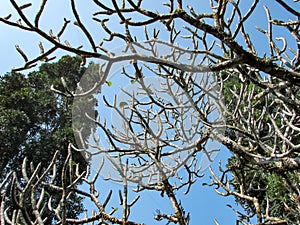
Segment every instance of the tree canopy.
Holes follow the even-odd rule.
[[[207,185],[223,196],[233,196],[244,210],[240,211],[231,206],[237,213],[236,224],[278,224],[299,224],[300,201],[299,172],[299,104],[300,64],[299,1],[231,1],[224,0],[199,2],[176,0],[151,4],[145,0],[134,1],[130,0],[101,2],[97,0],[87,1],[90,5],[90,18],[86,19],[86,10],[77,0],[71,0],[69,7],[74,15],[63,19],[61,28],[48,30],[41,25],[44,17],[47,13],[47,0],[41,0],[34,17],[28,16],[26,12],[36,6],[34,2],[22,5],[13,0],[9,0],[15,11],[0,18],[1,23],[37,34],[42,40],[36,44],[41,53],[34,58],[22,46],[16,45],[16,50],[24,60],[24,64],[5,79],[26,79],[16,73],[36,66],[40,60],[51,61],[59,50],[80,56],[84,63],[94,59],[81,78],[71,73],[61,74],[61,69],[52,74],[59,74],[60,79],[41,80],[40,85],[53,83],[51,90],[74,101],[72,120],[75,138],[67,140],[64,132],[54,137],[46,135],[45,140],[52,141],[51,137],[61,140],[61,150],[66,152],[65,158],[58,160],[58,153],[53,153],[53,159],[49,160],[44,171],[39,171],[39,165],[33,165],[27,175],[25,167],[30,164],[24,159],[21,177],[25,180],[25,188],[20,188],[15,175],[5,171],[6,176],[0,187],[6,197],[7,190],[21,202],[14,213],[5,214],[5,197],[1,203],[1,221],[27,222],[43,224],[45,208],[52,212],[58,224],[108,223],[123,224],[140,224],[144,221],[131,221],[132,206],[139,203],[140,195],[148,190],[156,191],[169,200],[174,212],[167,214],[158,210],[154,220],[185,225],[190,223],[190,216],[175,193],[184,190],[187,195],[196,181],[201,182],[202,172],[214,159],[222,143],[233,155],[228,161],[220,163],[219,172],[209,167],[211,182]],[[4,95],[3,104],[13,105],[16,100],[22,111],[3,111],[3,124],[13,124],[6,127],[9,135],[2,145],[13,145],[5,154],[16,155],[24,149],[16,149],[21,141],[39,150],[41,139],[36,142],[28,137],[39,127],[47,134],[57,127],[46,130],[45,121],[56,123],[57,117],[51,109],[61,110],[58,104],[52,105],[51,97],[40,98],[50,106],[43,109],[47,117],[31,116],[27,107],[38,105],[33,92],[28,93],[22,83],[21,90],[12,97],[12,102]],[[73,193],[89,198],[97,209],[91,214],[78,219],[69,216],[66,212],[68,199]],[[100,177],[122,184],[123,190],[118,193],[123,210],[119,215],[116,208],[108,210],[108,204],[112,199],[112,190],[105,196],[100,196],[94,183]],[[60,202],[56,205],[40,206],[47,187],[59,193]],[[33,212],[31,218],[27,218],[23,210],[24,197],[30,193]],[[75,29],[80,31],[87,40],[82,43],[73,43],[68,37]],[[86,169],[72,157],[80,153],[90,162]],[[88,191],[76,187],[80,182],[90,186]],[[89,177],[89,171],[94,165],[97,171],[94,177]],[[28,128],[33,119],[37,121],[38,127]],[[44,64],[40,71],[45,71],[50,64]],[[24,95],[28,96],[26,105],[21,99]],[[14,135],[19,125],[20,135]],[[136,195],[133,201],[131,187]],[[10,165],[7,158],[3,166]],[[60,173],[55,167],[60,164]],[[20,161],[25,155],[18,155]],[[49,181],[44,178],[53,176]],[[215,220],[217,225],[223,222]],[[97,106],[97,113],[92,109]],[[55,179],[62,180],[56,184]],[[42,79],[44,73],[39,72]]]
[[[61,58],[58,62],[50,64],[43,64],[39,69],[26,75],[14,72],[8,73],[1,77],[0,84],[0,104],[1,110],[0,114],[1,122],[1,148],[1,182],[10,171],[14,171],[18,176],[22,176],[22,166],[24,158],[31,162],[33,167],[41,163],[41,170],[44,171],[57,151],[59,152],[57,157],[61,164],[57,166],[59,172],[68,154],[68,147],[69,143],[74,142],[74,136],[72,128],[72,100],[64,96],[55,93],[51,90],[51,86],[62,89],[61,78],[63,76],[69,87],[74,89],[85,70],[81,65],[82,60],[78,57],[72,57],[66,56]],[[73,196],[70,200],[69,208],[68,212],[69,216],[76,217],[82,212],[83,208],[80,197]],[[79,152],[73,156],[74,163],[81,163],[81,169],[86,167],[86,162],[83,156]],[[52,216],[49,215],[48,221],[52,221]],[[54,199],[54,201],[59,201],[59,199]]]

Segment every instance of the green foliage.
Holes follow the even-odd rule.
[[[107,84],[110,88],[112,85],[112,81],[107,81]]]
[[[75,142],[72,126],[72,98],[57,94],[50,90],[51,86],[63,93],[74,91],[85,70],[81,65],[81,59],[77,57],[64,56],[58,62],[50,64],[42,64],[38,71],[32,72],[27,75],[16,73],[8,73],[0,78],[0,121],[1,125],[0,134],[0,169],[1,173],[0,180],[2,180],[7,172],[12,170],[20,174],[23,157],[26,157],[36,165],[41,162],[44,167],[48,165],[56,150],[59,150],[59,158],[61,163],[61,167],[68,153],[68,145]],[[74,195],[71,199],[68,206],[68,216],[75,218],[83,211],[80,197]],[[86,165],[86,161],[80,153],[73,154],[73,163],[80,163],[82,170]],[[57,174],[58,182],[60,182],[60,174]],[[87,139],[89,134],[86,132],[84,138]],[[65,86],[63,83],[61,77],[64,78]],[[57,201],[59,201],[59,195],[57,195]],[[49,215],[49,221],[51,221],[51,215]],[[57,171],[61,171],[58,167]],[[46,193],[50,193],[49,189]]]
[[[246,154],[240,154],[234,154],[228,161],[227,168],[231,171],[233,179],[232,186],[234,190],[245,195],[257,198],[264,213],[267,211],[269,216],[283,219],[288,221],[292,224],[297,224],[299,213],[299,200],[295,199],[292,193],[298,192],[291,187],[299,184],[299,175],[297,171],[282,171],[272,164],[257,166],[253,161],[249,160]],[[223,77],[226,81],[224,84],[224,101],[230,111],[234,113],[240,94],[246,95],[250,93],[254,96],[264,91],[264,89],[251,81],[247,79],[243,84],[236,74],[231,74],[226,78],[226,72],[224,72]],[[271,123],[270,114],[263,114],[263,109],[267,109],[271,113],[276,113],[276,104],[272,105],[267,105],[268,98],[262,98],[258,101],[253,98],[248,98],[239,104],[240,110],[248,113],[249,106],[253,108],[252,120],[256,120],[264,115],[262,119],[264,126],[260,126],[260,130],[258,130],[258,138],[269,136],[269,130],[267,124]],[[234,115],[233,118],[228,118],[227,123],[228,128],[226,129],[225,133],[231,140],[236,141],[238,140],[241,145],[251,153],[257,154],[263,156],[267,156],[265,151],[260,148],[256,141],[235,129],[236,125]],[[256,211],[253,203],[242,198],[236,197],[236,201],[244,208],[248,215],[255,215]],[[269,137],[268,146],[274,147],[274,140]],[[281,118],[277,117],[276,122],[278,127],[281,127]],[[245,120],[247,120],[247,113],[244,113]],[[237,94],[234,98],[232,90]],[[297,156],[296,152],[290,156]],[[298,142],[294,140],[292,142]]]
[[[242,190],[243,194],[257,198],[264,213],[267,209],[270,217],[275,217],[287,220],[292,224],[297,224],[297,199],[293,199],[291,186],[298,185],[300,181],[298,173],[291,171],[282,174],[262,169],[255,169],[251,163],[244,161],[240,163],[236,157],[230,157],[227,167],[232,171],[233,181],[232,185],[233,189],[239,192]],[[242,206],[248,214],[255,213],[255,208],[252,202],[236,197],[236,202]],[[286,184],[288,180],[290,184]]]
[[[263,170],[256,170],[251,167],[251,164],[241,160],[235,157],[231,157],[228,162],[227,166],[230,170],[232,174],[233,178],[233,182],[232,183],[233,189],[246,195],[256,197],[261,204],[262,204],[266,195],[266,190],[267,184],[266,175]],[[247,201],[241,198],[236,197],[236,202],[240,204],[245,210],[249,214],[255,212],[255,208],[252,202]]]
[[[278,174],[271,174],[266,177],[266,179],[268,184],[267,187],[267,195],[269,199],[270,205],[270,216],[277,217],[284,219],[287,219],[295,225],[298,218],[295,218],[294,210],[296,210],[297,206],[296,201],[293,200],[292,191],[287,188],[287,186],[286,182],[284,178]],[[297,173],[289,172],[287,177],[289,181],[295,184],[299,184],[299,177]]]

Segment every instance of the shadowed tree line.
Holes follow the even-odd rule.
[[[65,82],[71,90],[76,88],[77,83],[83,75],[85,68],[81,66],[82,60],[78,57],[72,57],[66,56],[61,58],[58,62],[50,64],[42,64],[38,71],[31,72],[27,75],[15,72],[5,74],[1,77],[0,84],[0,104],[1,110],[0,114],[1,126],[0,140],[1,156],[0,169],[2,182],[10,171],[14,171],[17,177],[22,177],[23,162],[24,158],[31,163],[30,167],[35,167],[41,163],[41,171],[45,170],[57,151],[57,176],[60,176],[63,164],[67,157],[69,143],[75,143],[72,125],[72,99],[55,93],[51,90],[51,86],[59,89],[64,90],[61,80],[62,76]],[[83,210],[82,198],[73,194],[68,203],[68,210],[67,214],[72,217],[77,217]],[[80,163],[80,170],[85,170],[87,164],[80,152],[73,155],[73,164]],[[59,195],[49,188],[47,191],[48,195]],[[53,217],[52,213],[49,213],[47,223],[50,223]],[[54,204],[58,204],[60,198],[54,198]],[[9,203],[14,209],[14,203],[11,198]],[[61,182],[58,178],[55,182],[58,186]],[[47,202],[50,198],[47,198],[43,201]],[[21,186],[25,184],[20,180]],[[28,168],[28,172],[32,169]]]

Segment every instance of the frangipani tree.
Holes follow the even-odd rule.
[[[172,0],[155,7],[145,1],[121,1],[102,2],[94,0],[95,12],[91,15],[101,35],[93,35],[95,31],[87,27],[74,0],[69,1],[74,17],[65,19],[60,31],[44,30],[40,23],[48,2],[43,0],[34,18],[26,17],[26,11],[32,4],[20,5],[10,0],[17,14],[2,17],[1,22],[38,34],[43,41],[37,44],[42,54],[31,60],[19,45],[16,49],[26,63],[15,71],[31,68],[40,60],[51,60],[54,53],[58,49],[79,55],[85,60],[96,60],[83,80],[78,83],[77,92],[66,91],[66,95],[75,98],[73,122],[78,147],[70,145],[73,150],[82,152],[95,165],[94,157],[100,157],[98,174],[110,179],[123,183],[124,191],[119,195],[123,208],[122,218],[118,219],[105,211],[110,195],[104,203],[99,203],[94,187],[95,180],[90,181],[70,167],[69,171],[76,174],[74,182],[82,179],[91,185],[90,193],[68,187],[57,187],[57,191],[78,192],[91,198],[98,208],[94,216],[75,221],[56,211],[59,223],[79,223],[96,221],[100,219],[120,224],[135,224],[129,220],[131,206],[137,201],[128,202],[128,186],[135,185],[137,191],[156,190],[167,195],[175,212],[171,215],[159,213],[154,217],[158,220],[165,219],[173,223],[188,224],[189,218],[174,192],[183,187],[189,188],[201,175],[202,164],[200,154],[209,164],[218,149],[213,143],[222,143],[234,154],[226,168],[220,166],[221,177],[211,170],[212,185],[220,195],[233,195],[246,210],[246,215],[241,214],[236,223],[249,224],[251,217],[256,216],[258,224],[297,224],[299,215],[299,190],[298,181],[299,157],[299,68],[299,13],[297,1],[288,3],[278,0],[271,3],[254,0],[251,4],[239,1],[205,1],[203,9],[199,3]],[[75,46],[64,37],[73,29],[80,29],[88,41],[82,46]],[[92,121],[100,127],[87,142],[82,139],[81,132],[85,127],[85,121]],[[81,107],[81,102],[87,101],[98,95],[99,116],[95,116],[90,109]],[[268,188],[279,179],[283,186],[279,189],[289,193],[283,197],[289,201],[278,200],[277,190]],[[280,214],[275,209],[279,203],[287,211]],[[48,50],[42,46],[45,41],[52,45]],[[2,186],[3,190],[7,190],[5,183],[17,181],[7,179]],[[102,108],[111,109],[112,113],[104,112]],[[260,13],[265,12],[264,25]],[[125,46],[116,51],[116,44]],[[119,21],[119,25],[115,26],[109,22]],[[67,199],[66,195],[61,202],[62,207]],[[111,169],[109,174],[106,167],[109,163]],[[121,83],[121,88],[113,89]],[[17,15],[19,20],[12,20]],[[52,88],[59,93],[63,91]],[[268,182],[263,182],[265,176]]]

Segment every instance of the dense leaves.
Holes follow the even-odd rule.
[[[0,152],[1,156],[0,167],[1,175],[0,179],[4,179],[8,171],[14,171],[20,174],[23,159],[26,157],[36,166],[39,162],[43,167],[47,167],[53,156],[55,151],[59,150],[59,158],[62,165],[68,153],[68,147],[69,143],[75,143],[71,124],[72,120],[72,101],[71,97],[60,95],[53,92],[50,88],[52,86],[63,93],[75,90],[65,90],[60,78],[63,77],[69,89],[75,89],[76,85],[79,81],[85,70],[81,65],[81,59],[77,57],[64,56],[57,63],[49,64],[43,64],[38,71],[32,72],[27,75],[16,73],[9,73],[1,77],[0,84],[0,121],[1,125],[0,136]],[[75,195],[70,199],[68,212],[70,216],[74,218],[82,212],[83,208],[81,201],[82,199]],[[74,163],[80,163],[82,169],[85,168],[86,163],[80,152],[73,156]]]
[[[299,174],[297,170],[291,169],[286,165],[278,163],[274,160],[273,163],[257,165],[250,157],[252,153],[257,154],[263,157],[267,157],[266,153],[259,144],[260,140],[265,140],[266,143],[273,148],[275,148],[274,144],[278,145],[276,150],[281,153],[280,142],[272,141],[272,134],[269,129],[271,121],[269,116],[277,115],[281,104],[270,104],[274,94],[258,100],[253,97],[248,98],[248,102],[238,103],[240,97],[232,97],[233,89],[237,94],[242,93],[246,96],[257,96],[265,90],[259,85],[255,84],[249,79],[242,83],[237,74],[233,74],[227,81],[224,86],[224,101],[228,108],[233,113],[232,118],[228,118],[228,126],[225,135],[237,142],[248,150],[248,153],[240,154],[234,154],[228,161],[227,167],[232,174],[233,179],[231,184],[234,190],[247,196],[251,196],[257,198],[262,212],[272,218],[280,218],[288,221],[292,224],[299,224],[299,199],[297,199],[297,189],[299,182]],[[241,133],[233,118],[235,117],[234,113],[238,113],[235,107],[240,104],[241,111],[247,112],[252,105],[253,118],[245,118],[245,120],[250,119],[256,121],[261,120],[261,125],[256,125],[252,126],[257,130],[257,135],[254,139],[245,133]],[[238,203],[244,208],[248,215],[257,215],[256,208],[252,201],[235,196]],[[278,127],[283,127],[283,119],[278,115],[276,122]],[[300,139],[296,135],[292,137],[295,143],[299,143]],[[282,94],[288,96],[288,89],[280,90]],[[291,155],[297,159],[299,153],[295,152]],[[269,110],[269,114],[264,114],[265,109]],[[226,79],[226,73],[224,73],[222,78]],[[245,128],[252,129],[250,126]]]

